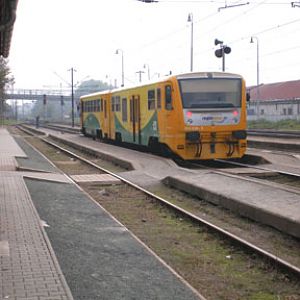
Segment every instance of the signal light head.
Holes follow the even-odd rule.
[[[221,58],[222,56],[222,49],[218,49],[214,51],[216,52],[215,53],[216,57]]]
[[[231,48],[227,46],[224,47],[224,51],[227,55],[228,54],[231,52]]]

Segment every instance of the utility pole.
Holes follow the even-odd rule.
[[[191,13],[189,13],[187,22],[191,22],[191,47],[190,52],[191,50],[190,59],[190,71],[193,72],[193,14]]]
[[[74,70],[76,73],[76,71],[73,67],[68,71],[71,71],[71,94],[72,110],[72,127],[74,127],[74,87],[73,76]]]
[[[142,73],[146,73],[145,72],[140,70],[140,71],[135,72],[139,74],[139,82],[142,82]]]
[[[121,51],[122,59],[122,82],[121,87],[124,87],[124,51],[121,49],[117,49],[115,53],[115,54],[119,54]]]

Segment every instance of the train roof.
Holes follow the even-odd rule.
[[[189,73],[184,73],[176,75],[168,75],[157,79],[152,81],[145,82],[138,84],[130,86],[123,87],[107,90],[105,90],[85,95],[84,95],[80,97],[81,99],[93,97],[110,93],[115,93],[120,92],[126,90],[134,89],[140,87],[149,86],[158,83],[167,81],[171,79],[171,78],[175,78],[179,80],[182,79],[204,78],[242,78],[242,76],[237,74],[232,73],[220,72],[191,72]]]

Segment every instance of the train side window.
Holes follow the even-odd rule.
[[[115,110],[116,112],[120,112],[121,109],[120,96],[116,96],[115,99]]]
[[[103,100],[101,97],[100,102],[100,110],[102,113],[103,109]]]
[[[130,102],[130,122],[133,122],[133,99],[131,99]]]
[[[107,118],[107,102],[108,101],[104,100],[104,118]]]
[[[168,86],[165,86],[165,109],[167,110],[171,110],[173,109],[172,96],[172,89],[170,85],[166,85]]]
[[[157,109],[161,109],[161,89],[159,88],[157,88]]]
[[[154,110],[155,108],[155,90],[148,90],[148,110]]]
[[[128,116],[127,109],[127,98],[122,98],[122,120],[123,122],[127,122],[127,114]]]
[[[113,113],[115,110],[115,97],[112,97],[111,104],[111,109]]]
[[[97,102],[97,112],[100,112],[100,99],[98,99]]]

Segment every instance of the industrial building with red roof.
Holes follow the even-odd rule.
[[[272,121],[278,121],[284,119],[293,119],[300,120],[300,80],[293,80],[295,81],[290,81],[267,84],[262,84],[258,86],[254,86],[247,88],[250,93],[251,100],[248,106],[248,119],[251,120],[264,119]]]

